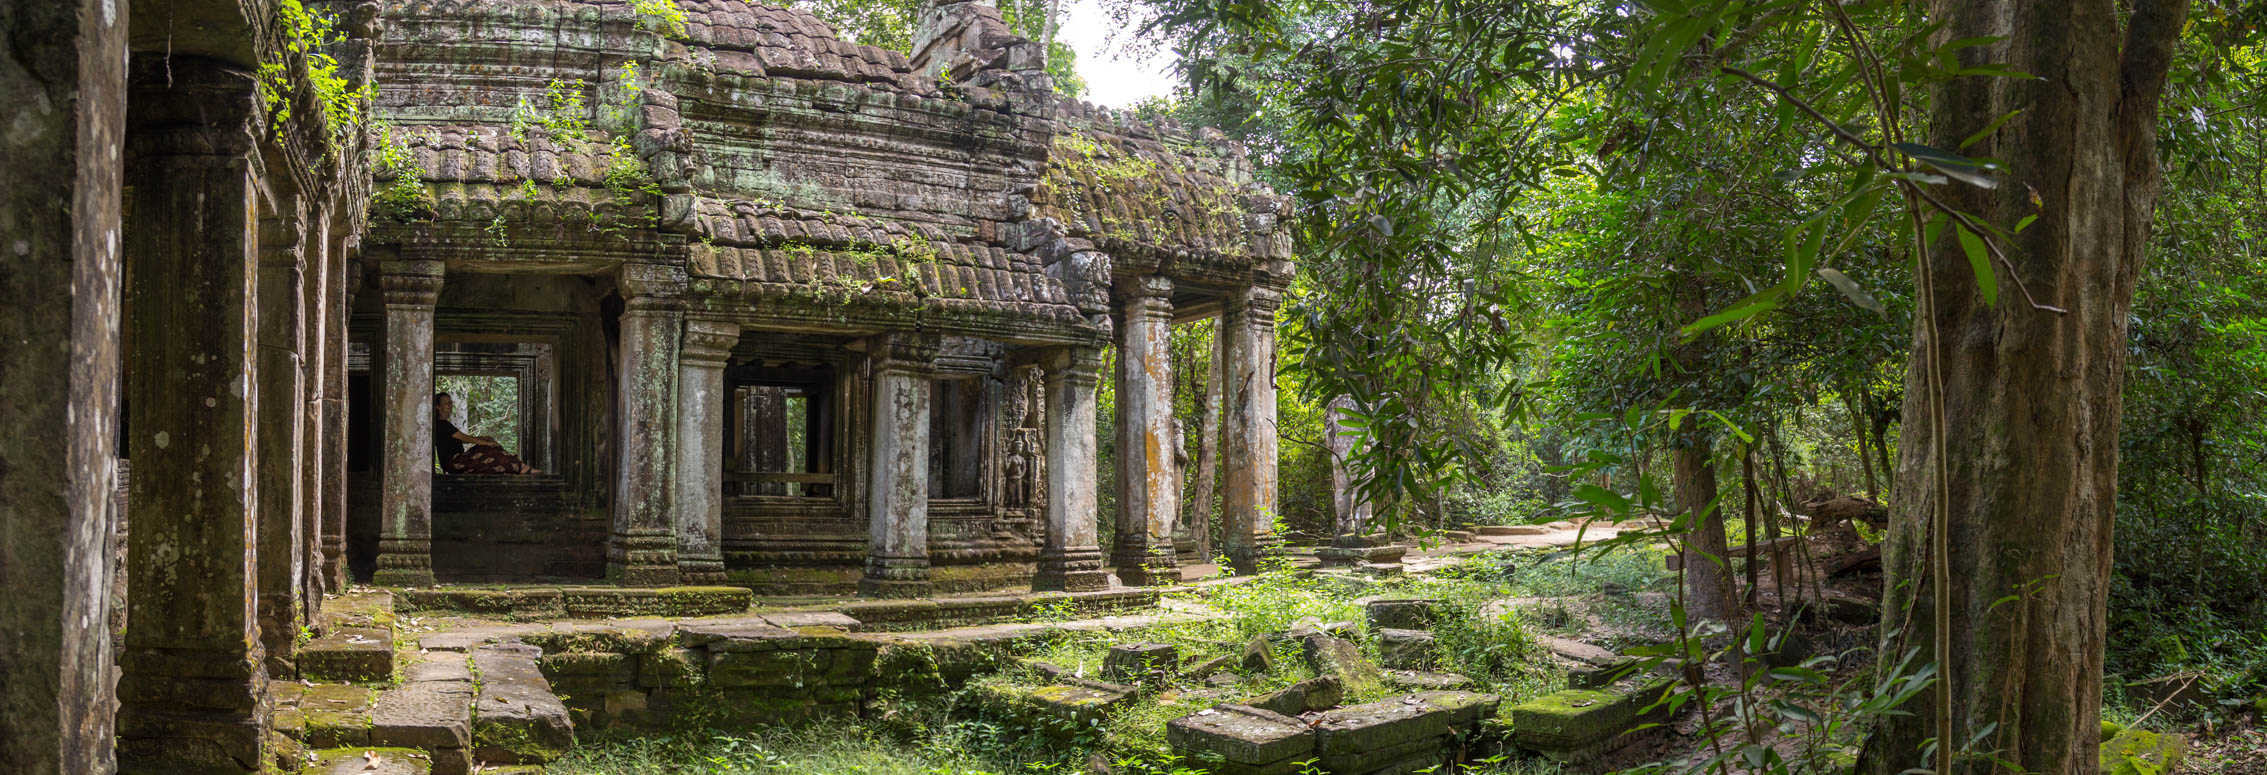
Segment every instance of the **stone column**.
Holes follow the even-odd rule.
[[[651,264],[624,264],[618,277],[618,288],[626,304],[621,316],[617,376],[617,441],[620,451],[613,505],[613,528],[608,549],[607,577],[621,584],[635,586],[669,586],[679,582],[672,468],[677,425],[676,385],[679,374],[679,345],[684,330],[682,297],[687,282],[682,268]]]
[[[301,606],[308,618],[313,620],[319,611],[322,594],[329,588],[323,570],[324,511],[327,506],[323,496],[328,474],[323,464],[324,452],[329,443],[328,428],[324,421],[323,394],[328,381],[327,364],[332,355],[328,349],[327,323],[328,307],[339,302],[328,294],[329,277],[332,272],[331,206],[326,203],[314,209],[305,240],[307,271],[301,297],[305,313],[303,390],[301,403],[304,444],[299,450],[303,509],[299,517],[303,536],[296,553],[301,567],[297,577]]]
[[[1277,552],[1281,541],[1274,533],[1273,524],[1276,515],[1278,442],[1274,372],[1275,314],[1280,302],[1279,291],[1255,286],[1230,297],[1223,316],[1221,335],[1226,336],[1225,391],[1226,484],[1222,543],[1236,573],[1254,573],[1261,559]]]
[[[93,0],[16,5],[6,13],[12,67],[0,71],[0,91],[18,103],[0,137],[0,158],[7,159],[11,184],[0,190],[0,210],[7,222],[0,252],[0,352],[0,400],[12,431],[0,439],[0,572],[0,643],[0,758],[10,772],[45,775],[109,772],[113,764],[110,612],[118,394],[121,158],[118,150],[126,119],[126,4]]]
[[[1039,590],[1085,591],[1103,588],[1107,583],[1098,541],[1096,402],[1101,354],[1096,348],[1073,347],[1054,353],[1046,365],[1046,537],[1039,559],[1034,585]]]
[[[1180,497],[1174,457],[1173,377],[1170,352],[1172,281],[1152,275],[1121,282],[1116,286],[1119,306],[1117,390],[1116,397],[1118,443],[1117,465],[1118,521],[1111,559],[1121,580],[1132,587],[1178,582],[1173,537]]]
[[[688,319],[684,335],[679,385],[676,479],[677,559],[683,584],[719,584],[725,582],[725,568],[721,551],[723,506],[722,487],[726,398],[723,370],[741,331],[735,323]]]
[[[348,572],[346,559],[347,461],[348,430],[346,405],[349,361],[348,318],[359,284],[358,264],[348,259],[342,246],[330,251],[329,262],[332,267],[326,278],[326,293],[331,299],[324,312],[324,335],[327,356],[324,363],[321,413],[325,436],[321,451],[322,485],[322,568],[326,589],[333,592],[346,589]]]
[[[395,260],[381,263],[380,280],[385,308],[384,341],[380,367],[383,405],[381,523],[374,583],[389,586],[431,586],[434,582],[431,564],[431,480],[435,454],[432,419],[434,383],[434,311],[445,277],[445,266],[436,260]]]
[[[298,630],[305,621],[300,595],[303,566],[305,469],[302,465],[306,449],[305,396],[305,301],[306,255],[304,235],[308,219],[304,197],[284,193],[260,224],[259,239],[256,376],[257,404],[258,579],[258,601],[261,636],[271,675],[282,677],[294,675],[289,659]]]
[[[255,381],[258,196],[252,154],[259,139],[261,108],[253,74],[200,58],[148,55],[134,61],[128,157],[132,202],[127,209],[125,334],[130,438],[129,621],[120,666],[117,757],[121,773],[256,772],[265,764],[265,683],[255,613],[258,477],[254,476],[259,395]]]
[[[928,543],[929,441],[933,387],[931,379],[938,341],[932,334],[892,333],[872,338],[868,351],[873,389],[871,406],[867,501],[870,524],[870,546],[867,566],[859,588],[862,595],[885,597],[915,597],[931,591]]]

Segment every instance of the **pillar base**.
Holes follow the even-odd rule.
[[[184,713],[120,712],[118,722],[119,734],[116,749],[118,775],[183,775],[187,773],[258,773],[267,759],[267,731],[264,724],[252,719],[216,719]]]
[[[1111,559],[1121,582],[1129,586],[1152,586],[1177,583],[1180,579],[1178,569],[1178,557],[1171,545],[1119,546]]]
[[[680,584],[689,585],[713,585],[722,584],[727,581],[725,566],[721,559],[686,559],[680,556],[678,567]]]
[[[647,587],[672,586],[680,583],[675,537],[665,530],[613,534],[609,548],[606,577],[615,583],[624,586]]]
[[[1257,573],[1265,560],[1282,556],[1281,538],[1271,535],[1256,537],[1250,546],[1232,546],[1227,549],[1230,565],[1235,575],[1252,575]]]
[[[433,586],[436,582],[431,567],[430,539],[381,538],[372,581],[373,585],[390,587]]]
[[[872,554],[859,584],[860,596],[894,598],[922,597],[932,594],[934,590],[930,577],[930,566],[927,557],[903,557]]]
[[[342,594],[348,584],[348,568],[344,559],[345,543],[343,536],[327,535],[322,538],[322,566],[321,575],[325,582],[327,592]]]
[[[1033,586],[1036,591],[1061,591],[1072,592],[1097,590],[1107,588],[1108,584],[1107,574],[1102,570],[1102,558],[1099,549],[1066,550],[1059,553],[1043,552],[1037,566]]]

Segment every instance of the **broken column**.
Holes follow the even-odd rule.
[[[19,103],[0,139],[0,158],[8,158],[12,182],[0,195],[7,233],[0,250],[0,359],[0,400],[17,432],[0,437],[0,572],[0,586],[9,599],[0,608],[0,692],[0,758],[10,772],[43,775],[108,772],[112,765],[110,654],[111,543],[118,407],[121,159],[117,151],[126,116],[126,7],[112,2],[71,1],[18,6],[9,16],[12,67],[0,72],[0,89]]]
[[[675,391],[679,370],[679,345],[684,330],[682,298],[687,282],[683,267],[653,264],[624,264],[618,273],[617,288],[624,301],[617,359],[617,442],[621,449],[614,496],[613,528],[608,549],[607,577],[620,584],[638,586],[665,586],[679,583],[675,529],[673,468],[678,407]]]
[[[307,330],[304,311],[307,256],[303,236],[308,221],[305,200],[294,193],[278,194],[259,228],[256,382],[257,398],[256,488],[258,495],[258,602],[261,637],[272,675],[290,675],[286,660],[305,617],[299,602],[304,568],[301,549],[306,536],[304,491],[306,470],[301,465],[306,444],[304,356]]]
[[[381,373],[383,403],[381,520],[374,583],[384,586],[431,586],[434,582],[431,561],[431,480],[435,456],[433,414],[434,372],[434,314],[446,271],[439,260],[389,260],[379,265],[385,315]]]
[[[725,568],[721,551],[723,506],[722,485],[726,390],[722,373],[741,331],[736,323],[688,319],[683,340],[679,388],[676,478],[677,560],[683,584],[717,584],[725,581]]]
[[[873,391],[870,428],[868,504],[870,543],[866,572],[859,585],[860,595],[913,598],[931,591],[928,543],[929,451],[933,361],[939,345],[935,336],[901,331],[871,338],[868,351]]]
[[[1170,346],[1172,281],[1154,274],[1121,282],[1116,286],[1119,304],[1117,398],[1119,444],[1117,450],[1118,527],[1111,558],[1121,580],[1128,585],[1143,586],[1178,581],[1172,535],[1180,498],[1174,463],[1175,440]]]
[[[1261,560],[1277,551],[1281,541],[1274,533],[1277,493],[1277,461],[1276,392],[1274,369],[1275,313],[1280,303],[1280,292],[1264,286],[1242,290],[1228,300],[1219,334],[1227,338],[1223,377],[1225,394],[1226,481],[1222,544],[1237,574],[1255,573]]]
[[[1033,585],[1040,590],[1086,591],[1106,586],[1098,540],[1096,409],[1100,354],[1096,348],[1069,347],[1052,354],[1045,365],[1047,402],[1046,439],[1046,533]]]
[[[129,621],[120,666],[117,757],[120,773],[253,772],[262,768],[267,719],[262,707],[265,684],[255,614],[258,483],[254,476],[258,397],[255,380],[258,190],[253,155],[260,132],[261,105],[253,73],[194,57],[148,56],[133,62],[128,160],[132,199],[124,237],[128,262],[125,313],[129,455],[134,463],[129,500]],[[91,665],[88,678],[99,681],[101,666]]]
[[[1371,503],[1357,491],[1349,466],[1357,432],[1346,426],[1347,417],[1357,408],[1351,397],[1340,396],[1327,405],[1325,415],[1325,434],[1331,458],[1333,516],[1333,536],[1330,545],[1318,548],[1317,555],[1324,565],[1340,567],[1360,565],[1369,570],[1380,570],[1377,566],[1364,563],[1398,563],[1405,553],[1407,548],[1392,543],[1390,537],[1373,533],[1377,528]]]

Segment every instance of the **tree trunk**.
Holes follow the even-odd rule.
[[[2003,292],[1996,306],[1983,303],[1966,257],[1949,233],[1929,247],[1932,272],[1917,278],[1934,298],[1933,315],[1918,316],[1905,404],[1898,502],[1884,553],[1886,619],[1911,619],[1902,642],[1885,642],[1884,656],[1920,646],[1926,662],[1939,631],[1930,553],[1932,520],[1941,497],[1945,518],[1948,645],[1941,683],[1903,707],[1913,715],[1887,717],[1868,744],[1863,771],[1879,775],[1932,765],[1918,753],[1923,739],[1939,734],[1938,690],[1949,691],[1950,740],[1963,741],[1989,729],[1976,748],[2029,773],[2097,773],[2098,728],[2127,317],[2159,186],[2155,148],[2156,104],[2189,0],[2135,0],[2121,41],[2119,1],[1930,0],[1928,17],[1942,24],[1937,41],[2004,35],[1999,43],[1962,52],[1963,61],[2004,63],[2037,79],[1962,78],[1937,86],[1928,144],[1948,150],[2014,108],[2023,112],[1965,154],[2003,160],[2013,176],[1991,191],[1957,183],[1934,187],[1952,206],[2005,228],[2037,210],[2038,220],[2006,247],[2012,269],[1996,267]],[[1964,756],[1952,768],[1960,773],[1998,772],[1988,760]],[[1941,414],[1932,421],[1929,366],[1939,366]],[[2031,307],[2017,281],[2040,303],[2068,310],[2063,315]],[[1933,457],[1941,446],[1945,474],[1939,482]]]
[[[1694,516],[1681,553],[1686,589],[1686,608],[1691,618],[1730,622],[1736,608],[1723,511],[1711,508],[1717,496],[1718,489],[1709,441],[1704,431],[1694,428],[1682,434],[1674,453],[1673,484],[1680,512]]]
[[[1754,470],[1752,445],[1742,447],[1741,467],[1743,493],[1745,505],[1744,520],[1748,545],[1755,546],[1760,542],[1778,538],[1775,521],[1767,538],[1758,531],[1757,484]],[[1744,604],[1751,608],[1757,605],[1759,594],[1759,563],[1761,556],[1758,552],[1749,551],[1745,569],[1746,585]],[[1774,561],[1773,566],[1776,573],[1783,563]],[[1775,552],[1774,557],[1785,556]]]

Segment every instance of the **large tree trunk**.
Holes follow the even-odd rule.
[[[1946,516],[1949,639],[1945,666],[1953,742],[1990,730],[1976,746],[2029,773],[2096,773],[2098,725],[2127,317],[2159,186],[2153,126],[2173,43],[2187,13],[2188,0],[2135,0],[2122,42],[2117,0],[1930,0],[1929,18],[1943,24],[1938,41],[2004,35],[2001,43],[1962,52],[1968,62],[2003,62],[2037,79],[1962,78],[1937,87],[1929,143],[1948,150],[2012,109],[2024,112],[1966,154],[2002,159],[2013,176],[1991,191],[1955,183],[1934,188],[1955,207],[2006,228],[2038,208],[2038,220],[2006,247],[2014,268],[1997,267],[2001,298],[1995,307],[1981,300],[1968,262],[1950,234],[1930,247],[1933,272],[1918,279],[1934,297],[1934,340],[1928,316],[1917,319],[1905,404],[1897,503],[1885,552],[1887,621],[1911,621],[1902,638],[1885,643],[1884,664],[1905,648],[1920,648],[1927,662],[1938,633],[1929,531],[1941,496]],[[1913,715],[1887,718],[1867,747],[1865,772],[1883,774],[1932,765],[1918,753],[1922,740],[1938,734],[1938,699],[1933,688],[1904,707]],[[1941,422],[1932,421],[1927,367],[1935,357],[1941,379]],[[1997,772],[1986,759],[1961,758],[1955,773]],[[2041,303],[2066,309],[2065,315],[2033,308],[2016,279]],[[1941,445],[1946,462],[1942,482],[1931,459]]]
[[[1673,486],[1681,513],[1695,515],[1691,531],[1685,536],[1681,560],[1685,576],[1686,610],[1693,619],[1709,619],[1729,623],[1736,610],[1735,593],[1730,568],[1723,510],[1710,508],[1719,493],[1708,437],[1701,429],[1694,428],[1683,434],[1674,453]]]

